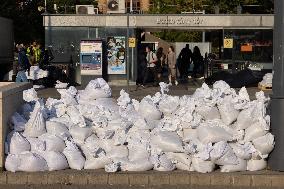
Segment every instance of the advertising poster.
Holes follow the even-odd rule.
[[[107,55],[108,65],[108,74],[126,74],[126,49],[125,51],[126,38],[122,36],[115,36],[113,37],[108,37],[107,40],[107,49],[108,57]]]
[[[81,41],[80,48],[80,55],[81,73],[83,75],[102,75],[102,41],[92,40],[83,40],[85,41]]]

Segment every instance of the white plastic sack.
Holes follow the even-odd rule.
[[[237,118],[239,114],[239,111],[235,109],[231,101],[232,101],[231,97],[225,97],[223,101],[218,107],[221,117],[222,121],[227,125],[229,125],[234,122]]]
[[[114,160],[118,158],[124,158],[128,157],[128,148],[126,146],[122,145],[123,146],[112,146],[110,151],[107,154],[108,157]]]
[[[23,99],[27,102],[33,102],[38,100],[37,93],[34,88],[30,88],[32,89],[24,90],[23,93]]]
[[[183,130],[183,141],[189,141],[195,139],[199,138],[198,137],[197,133],[197,129],[186,128],[184,129]]]
[[[65,147],[65,142],[59,137],[54,135],[46,134],[43,135],[39,137],[40,140],[45,142],[46,146],[46,151],[52,151],[59,152],[63,152],[63,151],[66,146]]]
[[[184,153],[176,153],[168,152],[170,153],[166,153],[167,157],[173,161],[174,162],[176,162],[176,164],[180,162],[181,163],[186,165],[190,167],[191,163],[191,158],[192,160],[191,156],[188,155]]]
[[[20,134],[21,133],[15,132],[12,136],[10,144],[10,153],[13,154],[19,154],[26,151],[30,151],[31,147],[29,141]]]
[[[72,135],[73,139],[76,139],[82,142],[84,142],[86,138],[87,138],[92,135],[92,128],[88,127],[84,127],[72,126],[70,129],[70,134]]]
[[[73,106],[71,105],[76,105],[78,104],[75,98],[77,92],[75,88],[73,87],[68,88],[70,89],[58,89],[56,90],[60,93],[61,97],[61,101],[65,104],[63,105],[68,105],[66,106],[70,105]],[[65,88],[67,87],[62,87]]]
[[[177,162],[175,165],[178,170],[191,171],[191,165],[187,165],[180,162]]]
[[[107,172],[111,172],[112,173],[117,172],[120,167],[119,163],[110,163],[112,164],[105,165],[105,171]]]
[[[154,147],[155,146],[165,152],[183,152],[184,150],[182,144],[182,142],[178,135],[175,132],[159,131],[156,133],[152,134],[151,139],[151,143]]]
[[[200,106],[196,107],[195,111],[199,114],[206,120],[220,119],[221,118],[218,108],[214,106],[213,107],[202,105],[204,106]]]
[[[231,172],[246,171],[247,169],[247,160],[239,159],[238,160],[238,164],[234,165],[224,165],[219,168],[221,168],[221,172]]]
[[[58,152],[51,151],[47,151],[43,153],[41,153],[44,158],[46,161],[48,166],[48,170],[50,171],[63,170],[69,168],[68,163],[65,157],[62,153]]]
[[[148,150],[147,151],[146,147],[136,145],[132,147],[128,145],[129,153],[128,159],[133,162],[137,162],[139,160],[148,160],[150,156],[150,154]]]
[[[230,145],[232,148],[237,157],[241,159],[247,160],[251,159],[252,155],[252,153],[254,153],[256,151],[252,144],[253,143],[247,142],[249,143],[242,144],[234,143],[230,143]]]
[[[34,152],[41,152],[46,150],[46,143],[43,141],[37,138],[29,138],[31,137],[27,138],[27,139],[29,142],[31,146],[31,151]]]
[[[231,141],[233,138],[232,134],[231,134],[224,129],[224,128],[216,126],[211,126],[207,125],[209,126],[201,126],[197,128],[197,132],[198,138],[202,143],[206,144],[211,142],[212,143],[218,142],[221,141]]]
[[[124,171],[139,171],[137,172],[143,171],[147,171],[153,169],[153,164],[147,159],[139,159],[135,161],[122,162],[121,165],[121,170]]]
[[[31,114],[30,118],[26,124],[24,134],[24,136],[31,137],[37,137],[45,133],[46,133],[45,121],[44,116],[44,106],[41,101],[37,101],[35,105],[35,107],[32,113]]]
[[[161,112],[162,112],[166,115],[168,115],[176,111],[179,106],[179,97],[177,96],[170,96],[166,95],[159,103],[159,108]]]
[[[267,132],[268,134],[269,127],[265,121],[265,120],[262,120],[262,119],[257,122],[253,124],[245,130],[245,135],[244,140],[248,142],[253,140],[259,137],[264,136]]]
[[[111,159],[106,156],[102,156],[104,157],[92,158],[90,158],[86,159],[85,166],[84,164],[84,169],[101,169],[105,168],[105,166],[111,163],[112,163]]]
[[[68,83],[64,83],[58,80],[56,82],[55,88],[60,89],[64,89],[68,87]]]
[[[19,155],[11,154],[9,154],[6,159],[5,162],[5,167],[7,171],[15,172],[20,170],[19,169],[18,167],[20,166],[20,159]]]
[[[12,117],[11,120],[12,126],[13,124],[13,129],[16,131],[24,131],[25,129],[25,125],[27,122],[27,120],[19,114],[20,113],[15,112]]]
[[[247,108],[249,109],[245,109],[240,112],[237,119],[236,124],[236,129],[240,130],[245,129],[247,129],[249,127],[255,122],[252,114],[253,109],[251,108]]]
[[[208,173],[213,171],[215,167],[215,164],[213,162],[209,161],[205,161],[197,157],[193,157],[192,160],[192,166],[195,171],[203,173]]]
[[[107,98],[111,97],[111,89],[105,80],[101,78],[98,78],[89,82],[85,89],[80,95],[80,99],[85,100],[93,100],[101,98]]]
[[[171,161],[165,154],[160,154],[162,155],[155,155],[150,157],[150,160],[153,165],[154,165],[154,170],[161,171],[172,171],[176,168],[174,164]]]
[[[257,138],[252,141],[255,148],[263,155],[269,154],[273,149],[274,147],[274,137],[271,133],[267,133],[267,134],[261,137]]]
[[[68,114],[72,122],[76,125],[80,127],[86,127],[86,125],[85,120],[83,116],[75,106],[68,106],[67,110],[67,114]]]
[[[265,169],[267,166],[267,161],[263,159],[257,160],[255,160],[251,159],[253,160],[248,160],[247,165],[247,170],[250,171],[257,171]]]
[[[155,120],[159,120],[161,119],[161,115],[162,115],[160,111],[159,111],[157,107],[150,98],[145,98],[147,97],[143,98],[141,102],[140,103],[138,111],[140,114],[142,116],[147,119]]]
[[[238,159],[233,150],[228,144],[227,142],[221,141],[219,142],[214,144],[213,147],[212,151],[210,153],[211,161],[218,165],[234,165],[238,164]]]
[[[25,152],[19,155],[20,159],[20,164],[18,168],[20,171],[29,172],[36,172],[49,170],[48,169],[47,163],[43,157],[37,154],[30,152]]]
[[[65,139],[71,136],[70,135],[70,134],[68,129],[66,125],[62,123],[55,121],[46,121],[46,125],[47,133],[53,135],[55,135],[63,139]]]
[[[80,151],[76,145],[72,142],[66,141],[66,146],[67,146],[63,151],[63,153],[67,159],[69,165],[71,169],[74,169],[79,170],[83,169],[85,163],[85,159]]]

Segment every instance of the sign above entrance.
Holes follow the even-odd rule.
[[[224,40],[224,48],[233,48],[233,39],[229,38],[225,39]]]
[[[200,16],[190,17],[191,18],[180,16],[182,17],[162,18],[157,18],[156,23],[158,25],[181,25],[179,26],[186,25],[194,25],[199,26],[197,25],[203,24],[204,21],[203,18],[199,17]]]

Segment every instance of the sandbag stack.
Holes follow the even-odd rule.
[[[58,90],[61,95],[61,100],[49,98],[45,102],[37,97],[33,89],[24,92],[24,98],[27,102],[21,109],[12,116],[11,123],[12,132],[7,136],[6,147],[7,157],[5,166],[8,171],[45,171],[60,170],[69,168],[78,170],[85,169],[104,169],[108,172],[125,171],[145,171],[153,169],[159,171],[170,171],[177,169],[207,173],[220,168],[222,172],[245,171],[253,171],[266,169],[266,159],[274,146],[274,136],[269,132],[270,118],[265,111],[269,99],[264,96],[263,92],[256,93],[256,100],[251,101],[245,88],[241,89],[238,93],[223,81],[216,82],[211,90],[205,83],[192,94],[181,97],[166,95],[169,85],[161,83],[161,91],[152,96],[146,96],[140,102],[131,98],[123,89],[116,103],[111,97],[111,89],[103,79],[99,78],[90,82],[84,90],[78,91],[73,87]]]

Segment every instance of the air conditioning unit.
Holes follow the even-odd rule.
[[[125,0],[108,0],[107,3],[107,13],[124,13],[126,12],[125,5]]]
[[[94,5],[76,5],[76,14],[95,14],[94,7]]]

